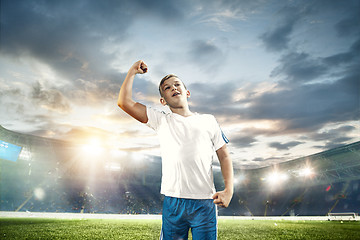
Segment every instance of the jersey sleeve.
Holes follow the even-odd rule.
[[[213,122],[214,134],[212,140],[215,150],[217,150],[221,148],[223,146],[229,142],[228,138],[225,135],[221,129],[218,123],[215,118],[214,116],[213,118]]]
[[[161,121],[161,118],[166,114],[163,112],[161,112],[150,107],[147,107],[146,109],[148,120],[149,121],[145,124],[149,127],[156,131],[157,131]]]

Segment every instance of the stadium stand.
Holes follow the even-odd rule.
[[[113,155],[106,151],[95,158],[80,152],[82,145],[58,140],[39,137],[11,131],[0,126],[0,142],[3,146],[8,145],[21,146],[21,151],[15,160],[9,160],[3,154],[0,160],[1,171],[0,176],[1,183],[0,194],[0,211],[60,212],[65,213],[104,213],[127,214],[161,214],[162,202],[162,197],[159,192],[161,176],[161,160],[157,158],[150,158],[135,164],[129,163],[124,155]],[[245,180],[241,182],[236,186],[233,200],[227,209],[219,209],[219,215],[228,216],[329,216],[333,213],[353,213],[358,214],[360,210],[360,141],[351,144],[276,165],[254,169],[235,169],[235,177],[243,175]],[[269,172],[275,170],[286,174],[286,183],[269,186]],[[214,174],[215,182],[217,189],[223,187],[220,171],[216,170]],[[312,172],[303,172],[304,168],[310,164]],[[112,164],[120,167],[112,168]]]

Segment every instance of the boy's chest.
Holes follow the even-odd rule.
[[[166,138],[165,141],[176,141],[177,143],[188,144],[192,142],[202,141],[211,139],[212,133],[211,125],[209,119],[204,118],[199,116],[193,116],[195,117],[177,119],[173,119],[162,122],[159,133]]]

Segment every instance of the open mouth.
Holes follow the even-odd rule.
[[[181,94],[178,92],[177,92],[172,95],[173,97]]]

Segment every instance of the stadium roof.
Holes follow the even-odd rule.
[[[356,142],[354,143],[311,155],[285,162],[276,165],[255,169],[239,170],[236,174],[251,176],[251,182],[248,187],[256,189],[260,184],[266,180],[264,176],[268,176],[275,172],[276,173],[290,179],[291,183],[284,186],[284,188],[289,187],[318,185],[323,184],[331,184],[331,183],[348,181],[360,179],[360,142]]]

